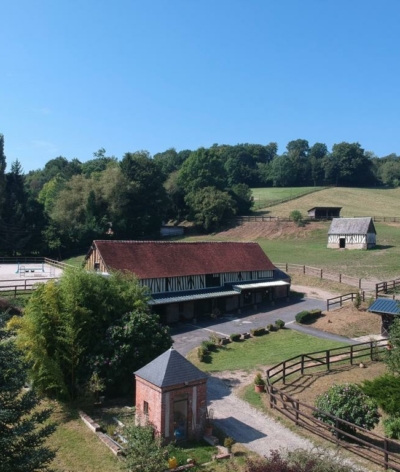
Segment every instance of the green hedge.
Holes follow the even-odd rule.
[[[238,333],[234,333],[230,335],[230,339],[234,342],[236,342],[240,340],[241,336],[242,335]]]
[[[259,328],[255,328],[250,331],[253,336],[261,336],[265,334],[266,334],[266,329],[261,327]]]
[[[305,310],[300,312],[296,315],[295,319],[297,323],[308,323],[313,321],[317,318],[321,316],[322,311],[319,309],[315,309],[313,310],[309,310],[311,311]]]

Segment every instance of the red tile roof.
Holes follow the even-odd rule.
[[[257,243],[248,242],[244,243],[234,242],[184,242],[134,241],[93,241],[108,269],[121,270],[127,270],[133,272],[141,279],[230,272],[272,270],[276,268]]]

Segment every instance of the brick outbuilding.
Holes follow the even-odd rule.
[[[154,427],[156,434],[160,435],[167,442],[175,440],[182,440],[201,437],[204,431],[207,402],[207,375],[192,364],[174,349],[170,349],[139,370],[135,372],[136,390],[136,414],[139,422],[149,421]]]

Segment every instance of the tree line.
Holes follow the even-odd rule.
[[[2,255],[35,254],[61,256],[74,249],[88,247],[93,239],[138,239],[158,237],[161,222],[189,220],[207,232],[215,230],[235,216],[251,212],[252,199],[250,187],[269,187],[337,185],[342,186],[384,186],[397,187],[400,183],[400,156],[395,154],[379,157],[363,149],[360,144],[343,142],[333,145],[330,152],[324,143],[309,144],[304,138],[288,142],[285,152],[279,155],[277,143],[262,144],[213,145],[209,148],[177,151],[172,148],[152,156],[146,151],[126,152],[120,160],[113,156],[108,156],[103,148],[94,153],[93,158],[85,162],[60,156],[48,161],[43,168],[25,174],[18,160],[11,163],[10,170],[6,172],[6,157],[4,151],[4,136],[0,134],[0,238]]]

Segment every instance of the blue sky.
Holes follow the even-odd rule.
[[[69,159],[76,157],[83,162],[93,157],[93,152],[104,146],[108,154],[121,158],[124,153],[144,149],[153,154],[174,147],[179,150],[222,144],[277,142],[282,153],[288,141],[299,138],[326,143],[329,148],[340,141],[359,142],[366,149],[383,156],[393,152],[400,154],[399,136],[400,124],[400,36],[399,32],[400,0],[57,0],[14,0],[2,3],[0,37],[0,133],[4,134],[8,167],[15,158],[20,160],[25,171],[43,167],[48,160],[61,155]]]

